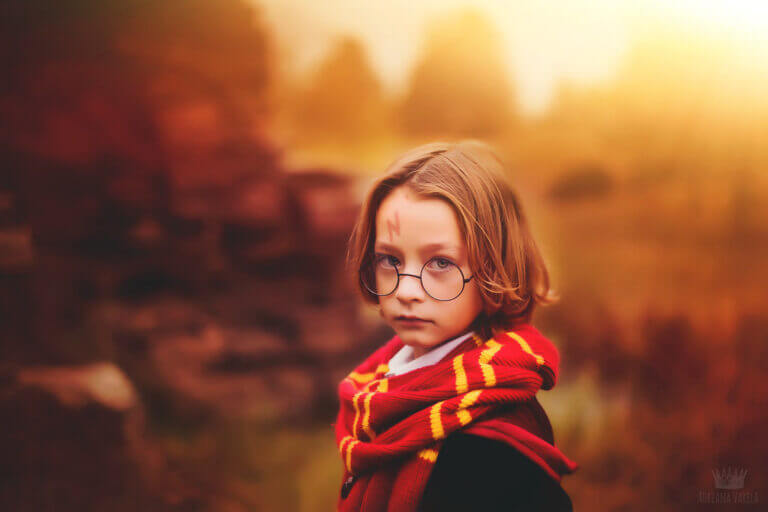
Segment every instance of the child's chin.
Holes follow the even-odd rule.
[[[404,333],[398,337],[400,337],[404,344],[409,345],[422,350],[429,350],[439,344],[439,341],[434,336],[424,333]]]
[[[420,346],[424,346],[426,340],[424,335],[419,333],[414,332],[410,330],[405,330],[400,332],[399,330],[398,335],[403,342],[408,345]]]

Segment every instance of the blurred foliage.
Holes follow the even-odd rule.
[[[294,116],[302,133],[301,139],[325,143],[340,139],[348,140],[352,143],[359,143],[361,139],[381,136],[390,128],[387,116],[389,108],[385,94],[378,78],[371,67],[362,44],[352,37],[340,38],[337,44],[317,67],[306,88],[296,99]]]
[[[610,175],[604,170],[596,166],[584,166],[562,176],[551,186],[549,194],[552,198],[563,201],[584,198],[590,198],[595,199],[610,192],[613,183]]]
[[[407,135],[418,137],[453,137],[471,134],[481,137],[491,137],[508,128],[515,115],[513,82],[507,77],[505,56],[501,37],[490,19],[473,9],[459,11],[437,20],[429,27],[423,54],[412,72],[408,86],[408,90],[398,111],[401,128]]]

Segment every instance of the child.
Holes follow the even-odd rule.
[[[539,389],[550,390],[558,379],[559,352],[529,321],[536,305],[552,302],[548,274],[502,163],[487,145],[474,139],[455,143],[431,143],[415,148],[396,159],[369,192],[349,242],[348,257],[365,300],[378,305],[379,313],[396,334],[339,383],[340,409],[335,427],[337,443],[345,467],[337,510],[419,512],[454,510],[533,510],[550,511],[571,510],[571,501],[559,483],[562,475],[574,472],[578,466],[555,447],[551,426],[535,395]]]

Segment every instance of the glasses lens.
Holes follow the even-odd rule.
[[[425,266],[422,273],[422,281],[425,291],[431,296],[436,299],[443,300],[449,300],[454,298],[460,294],[463,288],[464,281],[462,273],[458,266],[446,259],[437,257],[430,260]]]
[[[398,276],[397,269],[392,263],[389,257],[384,255],[379,255],[363,267],[361,274],[362,279],[365,286],[370,292],[379,295],[387,295],[393,292],[397,284]]]

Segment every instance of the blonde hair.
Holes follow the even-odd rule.
[[[531,233],[519,199],[505,171],[505,166],[488,144],[469,138],[456,143],[436,142],[421,145],[402,154],[388,166],[383,176],[376,180],[364,201],[350,238],[347,250],[347,265],[357,277],[359,289],[365,302],[378,304],[378,297],[367,290],[362,283],[360,272],[374,251],[376,214],[381,203],[396,187],[406,186],[419,197],[443,199],[455,210],[468,252],[469,262],[481,294],[484,307],[475,324],[487,337],[519,321],[529,322],[537,304],[547,305],[560,299],[550,288],[549,273]]]

